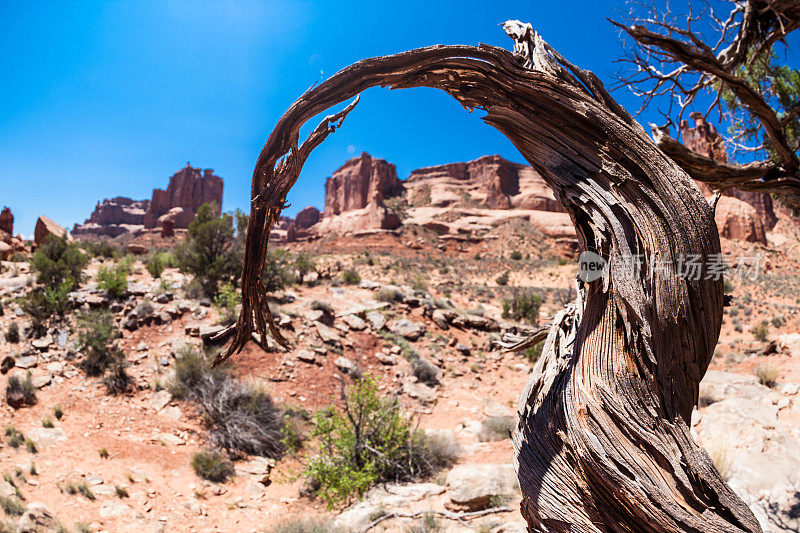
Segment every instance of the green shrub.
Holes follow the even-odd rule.
[[[24,443],[26,448],[28,452],[34,454],[38,452],[38,450],[37,446],[35,442],[29,438],[26,437]]]
[[[352,285],[360,283],[361,278],[357,271],[349,269],[342,272],[342,281],[343,283]]]
[[[284,452],[281,416],[267,392],[260,388],[232,377],[229,370],[223,367],[212,368],[207,357],[196,348],[188,347],[180,352],[175,367],[174,379],[168,385],[170,392],[176,397],[196,402],[200,407],[205,421],[209,428],[211,445],[217,448],[257,455],[279,458]]]
[[[8,445],[15,449],[19,447],[24,444],[26,438],[23,433],[13,426],[7,426],[5,429],[5,434]]]
[[[283,249],[278,249],[268,252],[265,261],[265,265],[261,275],[261,280],[267,291],[272,292],[280,290],[298,281],[295,275],[295,270],[292,264],[289,252]]]
[[[296,256],[295,261],[295,267],[297,271],[298,277],[298,282],[302,282],[303,278],[309,273],[315,270],[316,266],[314,260],[307,253],[301,252]]]
[[[31,374],[28,372],[25,379],[21,380],[18,376],[12,376],[8,378],[6,390],[6,398],[7,404],[16,409],[26,406],[30,406],[35,405],[37,401],[36,396],[36,390],[31,381]]]
[[[27,262],[28,260],[28,256],[21,252],[13,252],[10,257],[9,255],[8,261],[13,262]]]
[[[346,392],[343,412],[332,408],[321,410],[315,415],[313,435],[319,439],[319,454],[308,463],[305,474],[318,486],[317,493],[330,507],[347,502],[367,491],[369,487],[378,482],[402,482],[428,477],[454,460],[453,452],[435,445],[423,432],[413,429],[410,421],[403,416],[396,398],[380,398],[375,380],[367,378],[351,384]]]
[[[32,317],[32,333],[34,337],[41,337],[46,331],[47,325],[52,319],[63,316],[69,308],[69,294],[73,287],[73,281],[68,280],[55,287],[44,286],[35,288],[23,297],[20,301],[20,305],[23,311]]]
[[[530,290],[524,290],[516,293],[511,299],[505,299],[503,302],[503,317],[519,321],[524,320],[533,325],[538,324],[539,312],[542,302],[542,296]]]
[[[115,494],[116,494],[118,498],[128,498],[129,494],[126,488],[118,485],[115,485]]]
[[[330,304],[326,302],[318,300],[311,301],[310,308],[313,310],[317,310],[322,311],[327,314],[333,314],[333,310]]]
[[[160,278],[163,272],[165,265],[162,253],[156,252],[149,256],[146,262],[146,268],[149,274],[155,279]]]
[[[100,239],[96,241],[82,241],[78,243],[78,246],[83,249],[86,253],[92,257],[99,257],[111,259],[120,257],[122,253],[121,249],[106,239]]]
[[[100,266],[97,276],[99,288],[106,291],[112,297],[118,298],[124,295],[127,290],[128,283],[127,280],[128,272],[130,267],[122,261],[112,268],[107,268],[104,266]]]
[[[425,277],[421,274],[417,274],[412,277],[411,284],[412,289],[416,291],[427,291],[427,281]]]
[[[762,323],[752,328],[752,332],[754,336],[758,341],[765,342],[767,339],[769,332],[769,324],[767,321],[763,321]]]
[[[176,261],[181,270],[192,273],[199,282],[204,292],[209,296],[215,296],[220,282],[236,283],[241,273],[243,245],[243,233],[241,223],[238,238],[234,229],[234,216],[227,214],[218,215],[219,207],[213,203],[207,203],[200,206],[194,220],[189,224],[187,238],[176,250]],[[237,213],[236,218],[237,222],[241,222],[240,218],[245,216]]]
[[[237,307],[241,302],[241,295],[230,283],[224,282],[220,284],[219,291],[214,299],[214,303],[220,315],[220,323],[224,325],[229,325],[234,323],[237,318]]]
[[[375,299],[382,302],[399,302],[403,300],[403,294],[398,288],[394,287],[383,287],[376,293]]]
[[[544,341],[540,341],[540,342],[528,348],[522,352],[525,357],[532,363],[536,362],[541,356],[543,349],[544,345]]]
[[[133,386],[133,380],[127,373],[127,368],[128,364],[122,351],[114,351],[112,360],[103,377],[103,383],[108,394],[117,395],[127,392]]]
[[[54,427],[54,423],[52,419],[48,417],[44,417],[41,421],[44,428],[52,428]]]
[[[64,414],[62,407],[59,405],[55,405],[53,408],[53,413],[56,418],[56,419],[61,420]]]
[[[26,509],[25,505],[20,502],[16,497],[12,496],[0,496],[0,505],[7,516],[20,516],[25,513]]]
[[[121,336],[115,324],[113,315],[107,309],[83,314],[78,319],[78,348],[84,354],[84,358],[80,363],[81,368],[90,376],[100,376],[117,360],[124,357],[119,349],[113,347],[111,342]]]
[[[202,450],[193,455],[191,461],[191,465],[196,474],[202,478],[215,483],[224,482],[235,474],[233,466],[225,454],[216,450]]]
[[[522,253],[518,250],[513,250],[510,255],[510,259],[517,261],[521,260],[523,257]]]
[[[510,272],[506,271],[495,279],[496,283],[501,286],[505,286],[508,285]]]
[[[41,245],[33,255],[31,265],[33,269],[37,274],[37,281],[52,289],[56,289],[65,282],[71,282],[72,286],[76,286],[80,283],[82,272],[89,260],[76,244],[67,242],[65,237],[61,238],[49,235],[45,243]]]
[[[20,338],[19,326],[17,322],[11,322],[5,334],[6,341],[10,343],[15,343],[19,342]]]

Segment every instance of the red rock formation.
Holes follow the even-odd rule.
[[[531,167],[510,162],[498,155],[490,155],[468,162],[453,163],[414,170],[405,184],[411,204],[417,206],[431,205],[441,207],[457,204],[474,204],[491,209],[508,209],[512,208],[547,211],[563,211],[561,205],[555,198],[551,190]]]
[[[402,185],[397,176],[395,165],[389,163],[382,159],[373,159],[368,153],[362,153],[360,157],[351,159],[338,169],[326,180],[324,217],[328,217],[348,211],[366,208],[375,192],[379,192],[382,197],[390,197],[402,191]]]
[[[144,225],[147,229],[157,227],[159,218],[173,208],[182,207],[184,212],[174,218],[174,228],[186,228],[193,219],[198,209],[202,204],[213,202],[222,207],[223,179],[213,174],[213,169],[205,169],[201,174],[201,169],[192,167],[188,163],[185,167],[173,175],[166,190],[154,189],[152,198],[145,215]]]
[[[767,243],[764,227],[759,216],[754,207],[743,201],[733,197],[723,196],[718,201],[715,213],[715,218],[720,235],[728,239],[741,240],[750,242]]]
[[[695,121],[695,128],[689,128],[687,120],[682,120],[680,124],[680,131],[683,144],[688,148],[702,155],[718,161],[727,162],[728,159],[723,140],[713,125],[707,122],[702,114],[695,111],[688,116]],[[776,225],[777,221],[772,198],[769,194],[739,190],[733,188],[725,190],[723,194],[743,201],[753,207],[765,230],[769,231]],[[703,184],[701,190],[707,195],[711,194],[710,188]]]
[[[295,228],[299,230],[302,229],[307,229],[320,221],[320,211],[316,208],[312,206],[309,206],[298,212],[294,220]]]
[[[5,206],[0,214],[0,230],[9,234],[13,235],[13,229],[14,217],[9,207]]]
[[[66,236],[69,241],[71,237],[67,230],[46,216],[42,215],[38,219],[35,226],[34,235],[34,241],[36,246],[42,245],[46,240],[49,235],[54,235],[60,237]]]
[[[81,225],[76,224],[72,231],[72,235],[100,235],[115,237],[126,232],[134,232],[144,227],[145,214],[149,204],[148,200],[135,201],[126,197],[118,197],[110,199],[106,199],[97,204],[89,218]]]

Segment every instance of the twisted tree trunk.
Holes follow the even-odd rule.
[[[706,258],[721,251],[712,210],[690,178],[653,144],[641,127],[612,99],[595,76],[568,63],[527,25],[512,21],[504,27],[516,41],[514,53],[490,46],[436,46],[358,62],[302,95],[280,119],[259,156],[253,176],[251,216],[247,235],[242,308],[233,343],[219,361],[242,349],[255,329],[264,340],[268,326],[278,341],[286,343],[272,322],[260,276],[267,250],[269,232],[310,151],[338,126],[356,102],[322,122],[306,141],[298,146],[298,129],[310,118],[372,86],[441,88],[469,109],[480,108],[486,111],[485,121],[506,135],[551,187],[573,219],[582,249],[594,251],[609,263],[606,277],[582,285],[577,301],[558,314],[551,327],[542,357],[521,399],[514,441],[523,500],[522,511],[532,531],[596,532],[761,531],[751,512],[726,485],[705,453],[692,441],[688,425],[700,384],[719,336],[723,301],[722,280],[678,276],[675,269],[681,256]],[[640,256],[644,270],[638,275],[627,270],[629,258]],[[653,276],[645,274],[656,263]]]

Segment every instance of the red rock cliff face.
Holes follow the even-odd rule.
[[[132,231],[143,228],[146,211],[149,205],[149,200],[142,200],[136,201],[126,197],[117,197],[110,199],[106,199],[97,204],[89,218],[81,225],[76,224],[71,233],[75,235],[101,235],[115,237],[128,231]]]
[[[187,163],[185,167],[173,175],[166,190],[155,189],[144,219],[144,227],[149,228],[158,227],[158,218],[173,208],[182,207],[184,211],[176,216],[174,222],[174,228],[186,228],[193,219],[199,207],[204,203],[215,202],[218,207],[222,207],[223,183],[222,178],[213,174],[213,169],[203,170],[192,167]]]
[[[406,183],[410,203],[417,206],[430,205],[441,207],[457,204],[476,204],[481,207],[492,209],[523,209],[547,211],[563,211],[561,205],[555,198],[551,190],[534,170],[528,166],[510,162],[498,155],[488,155],[466,163],[462,162],[422,168],[413,171]]]
[[[379,193],[384,198],[395,195],[402,190],[402,185],[398,178],[395,166],[382,159],[373,159],[368,153],[362,153],[360,157],[349,160],[326,180],[324,217],[328,217],[346,212],[366,208],[375,192]]]

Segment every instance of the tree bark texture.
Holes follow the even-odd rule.
[[[268,327],[277,341],[287,343],[272,322],[260,276],[267,251],[269,233],[309,153],[344,120],[356,103],[325,119],[301,145],[298,131],[307,120],[373,86],[396,88],[431,87],[446,91],[468,109],[485,109],[484,121],[506,135],[547,182],[573,219],[582,249],[594,251],[608,261],[608,276],[581,286],[578,299],[557,315],[550,329],[543,354],[521,398],[514,444],[523,499],[522,512],[532,531],[575,532],[760,532],[753,514],[722,480],[709,458],[691,439],[688,423],[698,397],[698,385],[709,364],[720,331],[723,302],[722,280],[681,278],[674,270],[681,256],[697,255],[705,259],[721,250],[712,210],[687,174],[656,146],[643,129],[613,100],[595,76],[568,63],[527,25],[511,20],[503,27],[515,41],[514,53],[492,46],[435,46],[357,62],[301,96],[280,119],[259,156],[254,172],[242,291],[242,310],[231,346],[218,362],[241,350],[255,330],[264,340]],[[634,275],[624,267],[632,255],[643,258],[643,274]],[[645,275],[654,263],[661,264],[652,277]]]

